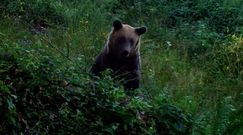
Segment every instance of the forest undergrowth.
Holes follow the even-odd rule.
[[[157,134],[186,135],[190,134],[197,135],[243,135],[243,2],[239,0],[147,0],[143,1],[133,0],[102,0],[98,1],[88,0],[40,0],[36,1],[26,0],[3,0],[0,5],[0,116],[0,134],[111,134],[145,134],[152,135]],[[148,31],[141,40],[142,78],[141,87],[129,94],[116,82],[110,77],[111,71],[105,71],[103,77],[93,80],[89,72],[95,57],[103,47],[115,19],[119,19],[133,26],[146,26]],[[94,83],[96,87],[92,87]]]

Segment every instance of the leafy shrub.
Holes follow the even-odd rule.
[[[1,117],[0,118],[1,123],[0,124],[0,133],[8,134],[7,133],[9,132],[16,133],[16,131],[12,131],[10,130],[11,128],[15,129],[17,125],[18,127],[17,120],[17,115],[16,108],[14,103],[16,96],[17,95],[11,94],[11,93],[7,85],[4,84],[4,82],[0,81],[0,106],[1,110],[0,113]],[[6,130],[7,129],[9,130]]]
[[[158,104],[152,104],[141,96],[127,96],[123,89],[114,84],[111,77],[106,72],[102,78],[91,81],[89,74],[87,74],[74,63],[65,62],[65,59],[56,56],[39,41],[33,42],[34,47],[23,46],[16,44],[10,45],[6,44],[0,48],[1,52],[6,52],[1,54],[0,86],[1,90],[0,104],[2,109],[0,113],[6,115],[1,115],[1,133],[10,131],[14,134],[20,133],[37,134],[47,134],[51,133],[64,134],[79,134],[81,133],[96,134],[102,133],[107,134],[152,134],[156,133],[163,134],[187,134],[191,132],[192,121],[187,113],[183,112],[178,108],[170,105],[164,105],[163,101]],[[92,88],[92,82],[95,84]]]
[[[230,115],[228,124],[225,129],[224,132],[225,134],[229,134],[231,133],[239,135],[243,133],[243,131],[241,127],[243,126],[242,122],[241,121],[243,120],[243,116],[242,113],[243,115],[242,105],[239,107],[241,107],[240,109],[232,111],[232,113]],[[243,93],[240,93],[239,99],[240,98],[242,98],[243,94]],[[242,99],[241,100],[242,102]]]
[[[60,10],[60,7],[54,6],[55,2],[54,4],[51,0],[46,1],[44,0],[37,1],[27,0],[14,0],[12,1],[8,0],[4,0],[0,9],[4,14],[2,15],[13,15],[22,19],[31,24],[36,26],[39,25],[42,27],[47,27],[47,23],[63,24],[65,23],[65,19],[64,16]]]

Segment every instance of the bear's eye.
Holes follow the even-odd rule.
[[[131,44],[132,47],[134,45],[134,41],[131,37],[131,39],[129,39],[129,43]]]

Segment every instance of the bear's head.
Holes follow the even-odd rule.
[[[112,31],[111,31],[108,39],[107,48],[108,53],[110,53],[114,55],[116,57],[120,59],[128,58],[130,56],[139,55],[140,41],[140,36],[146,32],[146,27],[139,27],[135,28],[131,26],[126,24],[122,24],[119,20],[115,20],[113,23],[113,27]]]

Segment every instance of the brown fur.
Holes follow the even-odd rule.
[[[99,75],[101,71],[102,71],[108,68],[113,70],[114,72],[114,76],[124,81],[123,85],[127,89],[135,89],[139,87],[139,81],[141,77],[140,68],[140,54],[139,50],[140,46],[139,40],[140,42],[140,35],[144,33],[145,33],[146,29],[145,27],[136,28],[132,27],[131,26],[126,24],[122,24],[118,21],[114,21],[113,26],[113,28],[109,35],[107,42],[102,52],[97,56],[94,64],[92,67],[91,72],[96,75]]]

